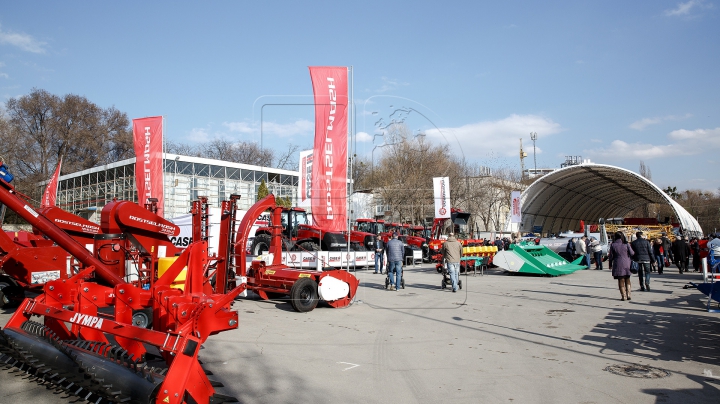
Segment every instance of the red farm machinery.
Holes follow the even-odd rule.
[[[220,394],[217,390],[223,384],[209,379],[198,358],[201,346],[212,335],[238,327],[238,313],[231,308],[234,299],[248,288],[266,299],[269,294],[289,294],[297,311],[311,311],[321,298],[333,307],[345,307],[351,303],[358,286],[358,280],[346,271],[305,271],[291,269],[279,263],[282,244],[281,208],[276,206],[272,195],[255,204],[237,227],[234,222],[237,196],[224,203],[218,255],[209,255],[206,234],[207,204],[193,202],[193,230],[198,238],[183,251],[176,250],[167,237],[177,233],[177,227],[148,209],[126,201],[113,201],[102,210],[101,232],[93,237],[92,251],[26,202],[7,182],[0,180],[0,202],[16,213],[56,246],[78,261],[65,276],[45,281],[38,296],[24,299],[0,333],[0,363],[9,368],[17,368],[34,380],[90,402],[165,403],[208,403],[237,402],[235,398]],[[247,268],[245,249],[249,232],[256,217],[270,208],[274,219],[269,248],[274,255],[272,262],[255,261]],[[45,262],[20,260],[28,267],[44,266]]]
[[[443,258],[441,252],[443,244],[449,233],[454,233],[459,241],[463,246],[463,259],[461,263],[461,271],[476,270],[473,266],[484,265],[491,265],[493,257],[497,251],[497,248],[493,246],[484,246],[484,240],[471,238],[461,230],[466,226],[471,214],[458,209],[451,208],[451,218],[436,218],[433,223],[428,244],[429,254],[432,260],[436,262],[436,268],[438,272],[442,272]]]
[[[287,251],[343,251],[347,250],[347,242],[342,233],[334,232],[312,225],[305,210],[301,208],[282,208],[280,218],[282,226],[282,250]],[[272,232],[272,220],[275,218],[271,218],[271,222],[269,227],[261,227],[257,229],[252,244],[251,250],[254,255],[259,255],[269,250]]]

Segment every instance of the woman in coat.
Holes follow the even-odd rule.
[[[624,233],[617,231],[613,237],[613,243],[609,246],[608,253],[608,258],[612,266],[612,274],[614,278],[618,280],[618,285],[621,295],[621,300],[631,300],[631,274],[630,270],[631,262],[631,257],[635,254],[631,246],[627,243]]]

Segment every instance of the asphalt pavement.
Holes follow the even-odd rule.
[[[557,278],[510,275],[491,270],[483,276],[461,275],[463,287],[457,294],[440,288],[442,276],[430,265],[405,268],[405,289],[390,292],[384,288],[385,276],[362,270],[355,272],[361,282],[355,304],[340,310],[322,304],[310,313],[295,313],[288,302],[239,299],[233,304],[240,316],[239,328],[210,337],[199,355],[204,364],[225,387],[217,390],[247,403],[564,403],[720,403],[720,314],[705,311],[706,296],[694,289],[682,289],[688,281],[702,282],[700,274],[679,275],[673,266],[661,276],[653,273],[652,292],[640,292],[637,279],[633,277],[632,301],[621,301],[617,285],[608,271],[588,270]],[[1,403],[70,403],[76,400],[28,380],[23,373],[0,369]],[[4,325],[12,312],[0,312],[0,325]]]

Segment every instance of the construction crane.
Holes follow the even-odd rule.
[[[525,178],[525,173],[524,160],[527,156],[527,153],[523,151],[522,142],[522,138],[520,138],[520,154],[519,152],[521,167],[521,179],[524,180]]]

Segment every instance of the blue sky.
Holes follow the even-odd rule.
[[[714,190],[720,188],[720,23],[720,1],[701,0],[657,1],[579,1],[355,2],[227,1],[205,2],[5,2],[0,10],[0,101],[27,94],[34,86],[59,95],[77,93],[104,107],[114,106],[132,118],[165,115],[167,138],[192,144],[218,137],[241,140],[260,141],[267,147],[285,149],[288,143],[311,146],[313,133],[313,107],[261,105],[312,102],[308,65],[353,66],[357,123],[356,151],[367,156],[382,141],[374,122],[400,110],[411,130],[426,132],[428,141],[449,143],[455,152],[469,160],[497,167],[519,167],[519,138],[529,155],[525,167],[534,165],[530,132],[537,132],[537,167],[558,167],[567,154],[638,171],[640,159],[647,163],[658,186]]]

